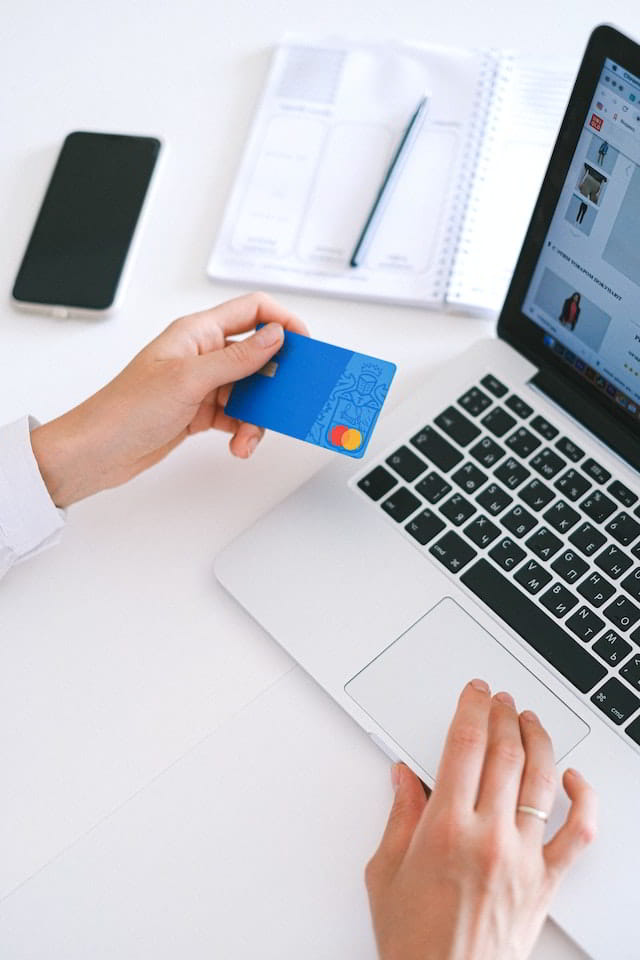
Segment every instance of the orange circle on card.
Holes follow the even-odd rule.
[[[341,446],[342,438],[348,428],[344,424],[340,424],[333,427],[330,432],[329,439],[332,444],[336,446]]]
[[[345,450],[352,451],[358,449],[362,442],[362,435],[360,431],[354,428],[349,428],[341,435],[341,445]]]

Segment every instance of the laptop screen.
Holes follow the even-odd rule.
[[[543,330],[543,345],[599,393],[604,394],[640,426],[640,79],[608,57],[602,69],[552,218],[522,304],[522,312]]]

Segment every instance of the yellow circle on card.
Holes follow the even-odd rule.
[[[351,451],[358,449],[362,442],[362,436],[360,431],[354,428],[350,428],[344,432],[341,438],[341,444],[344,449]]]

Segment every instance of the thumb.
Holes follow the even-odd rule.
[[[384,863],[392,869],[404,857],[427,802],[426,796],[420,780],[409,767],[402,763],[396,763],[392,770],[392,780],[395,786],[395,795],[393,804],[378,852]]]
[[[223,349],[209,352],[197,358],[205,392],[246,377],[260,370],[281,347],[284,339],[284,328],[278,323],[272,322],[262,327],[251,336],[241,340],[229,342]]]

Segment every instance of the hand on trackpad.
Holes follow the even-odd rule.
[[[472,677],[481,677],[489,683],[493,692],[505,690],[512,694],[519,710],[530,709],[536,712],[551,738],[557,763],[589,733],[589,727],[491,635],[453,600],[447,596],[346,684],[345,691],[434,780],[436,774],[448,727],[456,707],[460,690]]]

